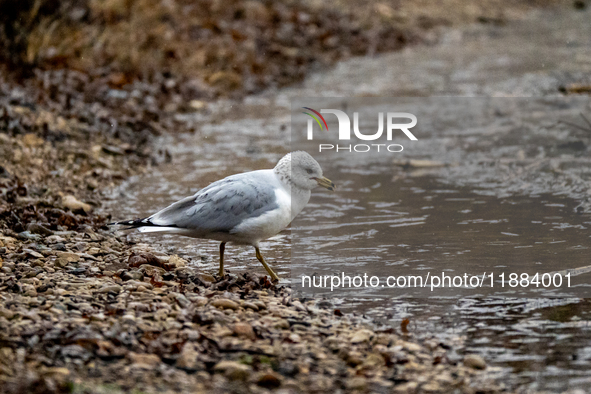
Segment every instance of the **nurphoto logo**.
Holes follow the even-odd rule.
[[[301,107],[307,111],[302,112],[309,116],[307,124],[307,140],[314,140],[314,121],[319,126],[320,130],[328,132],[329,130],[326,120],[322,114],[332,114],[336,116],[338,123],[338,141],[350,141],[352,138],[350,117],[343,111],[334,109],[320,109],[320,112],[309,107]],[[417,123],[417,117],[411,113],[401,112],[388,112],[385,117],[386,119],[386,141],[392,141],[393,137],[395,131],[401,131],[412,141],[418,140],[409,129],[413,128]],[[390,144],[380,143],[364,144],[366,143],[344,145],[319,143],[319,152],[332,150],[338,152],[342,151],[363,153],[373,151],[377,152],[386,151],[395,153],[403,151],[403,146],[399,144]],[[359,128],[359,112],[353,112],[353,129],[354,138],[363,141],[375,141],[381,138],[384,133],[384,112],[378,112],[378,131],[371,133],[362,133]],[[398,123],[403,119],[411,120],[410,122],[402,123]]]

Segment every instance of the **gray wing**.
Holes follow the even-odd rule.
[[[274,189],[267,176],[259,172],[259,171],[234,175],[215,182],[191,196],[177,202],[149,217],[147,221],[153,225],[177,227],[190,229],[205,233],[224,232],[230,232],[235,227],[246,219],[257,217],[266,212],[278,208]]]

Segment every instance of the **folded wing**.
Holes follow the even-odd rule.
[[[247,178],[241,173],[215,182],[191,196],[177,202],[147,218],[131,223],[121,223],[131,225],[135,227],[149,226],[168,227],[183,229],[190,229],[194,234],[231,233],[233,228],[247,219],[257,217],[268,211],[278,208],[273,187],[264,171],[251,172]]]

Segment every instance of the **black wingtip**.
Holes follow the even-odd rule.
[[[133,220],[129,220],[114,222],[106,224],[109,225],[124,225],[137,227],[146,225],[148,220],[144,219],[135,219]]]
[[[132,220],[128,220],[110,223],[107,225],[119,225],[130,226],[124,229],[131,229],[141,227],[146,227],[151,226],[156,227],[160,227],[163,225],[153,224],[149,216],[146,218],[136,219]],[[176,227],[176,225],[167,225],[164,227]]]

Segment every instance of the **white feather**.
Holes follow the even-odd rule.
[[[173,233],[183,233],[187,231],[186,229],[183,229],[175,227],[163,227],[151,226],[147,226],[145,227],[141,227],[137,228],[138,231],[142,233],[158,232]]]

